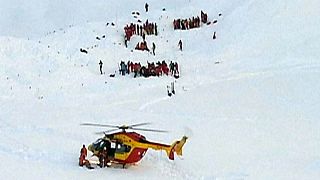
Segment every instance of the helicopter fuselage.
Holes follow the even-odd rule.
[[[156,150],[167,150],[171,147],[169,145],[158,143],[147,141],[145,137],[135,132],[119,132],[114,134],[105,135],[105,137],[97,140],[96,142],[89,145],[89,149],[94,155],[98,156],[100,151],[105,147],[106,147],[108,153],[108,158],[112,161],[116,163],[126,164],[130,164],[135,163],[141,160],[144,156],[149,147]]]

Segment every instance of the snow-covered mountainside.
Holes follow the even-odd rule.
[[[244,0],[225,1],[213,0],[148,0],[149,12],[144,12],[145,1],[117,0],[97,0],[93,1],[77,0],[32,0],[28,1],[14,0],[0,0],[0,161],[1,179],[182,179],[250,180],[275,179],[320,179],[320,120],[320,62],[320,25],[319,0],[297,0],[270,1]],[[187,134],[189,138],[183,149],[183,156],[171,161],[164,152],[149,150],[144,158],[137,164],[126,169],[108,168],[89,170],[78,166],[79,152],[82,144],[89,144],[101,137],[94,133],[106,129],[79,126],[84,122],[119,125],[152,122],[151,129],[166,129],[170,133],[139,132],[150,140],[169,144]],[[180,78],[176,79],[171,76],[165,76],[144,78],[131,75],[122,76],[118,73],[120,60],[142,63],[164,61],[179,62]],[[133,49],[143,38],[134,35],[125,48],[123,27],[131,22],[136,23],[138,19],[142,21],[157,22],[159,36],[145,36],[150,48],[153,41],[156,45],[156,55]],[[187,30],[173,30],[173,20],[200,16],[201,9],[208,14],[209,25],[203,24],[198,28]],[[168,97],[166,87],[175,81],[175,95]],[[179,52],[178,43],[181,38],[184,50]],[[103,62],[103,76],[99,70],[99,60]],[[79,48],[87,49],[88,53],[80,53]],[[136,10],[141,14],[134,17]],[[212,38],[215,31],[217,39]],[[115,77],[108,76],[115,73]]]

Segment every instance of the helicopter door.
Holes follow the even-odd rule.
[[[112,142],[111,142],[110,147],[107,152],[108,156],[110,157],[114,157],[114,156],[116,149],[116,143]]]

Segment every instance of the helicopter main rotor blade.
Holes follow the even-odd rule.
[[[118,128],[119,128],[119,126],[109,125],[102,124],[92,123],[83,123],[79,125],[85,126],[89,126],[102,127]]]
[[[101,135],[102,134],[110,133],[111,132],[119,130],[117,129],[111,129],[106,131],[96,132],[95,134]]]
[[[136,130],[145,131],[158,132],[164,132],[162,133],[167,132],[168,132],[170,131],[163,130],[151,129],[137,128],[132,128],[130,129]]]
[[[129,126],[130,128],[134,127],[148,125],[152,123],[147,122],[146,123],[142,123],[134,124]]]

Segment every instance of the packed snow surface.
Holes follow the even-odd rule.
[[[1,179],[175,179],[256,180],[266,179],[307,180],[320,178],[320,61],[320,16],[318,0],[272,0],[268,1],[248,0],[223,1],[219,0],[148,0],[149,12],[144,11],[145,1],[117,0],[28,0],[0,0],[0,169]],[[84,122],[119,125],[146,122],[153,124],[143,128],[164,129],[170,133],[139,132],[149,140],[169,144],[187,134],[189,138],[183,149],[183,156],[170,161],[164,152],[150,150],[138,164],[127,168],[98,168],[91,170],[77,166],[81,144],[89,144],[101,137],[94,132],[107,130],[103,128],[79,126]],[[176,79],[170,76],[144,78],[131,75],[120,76],[118,72],[118,62],[131,60],[143,64],[165,60],[179,62],[180,78]],[[159,36],[146,36],[148,44],[156,43],[156,56],[134,49],[136,43],[142,41],[141,36],[133,36],[125,49],[123,27],[131,22],[136,23],[138,19],[158,23]],[[213,23],[189,30],[173,30],[173,19],[200,16],[201,9],[208,14],[208,20]],[[168,97],[166,86],[175,81],[175,96]],[[102,59],[104,75],[100,75],[98,63]],[[179,51],[177,43],[181,39],[183,43],[183,51]],[[80,53],[79,48],[88,48],[88,54]],[[132,13],[139,10],[140,14],[136,19]],[[216,32],[217,38],[212,40],[213,32]],[[103,34],[107,37],[97,41]],[[115,73],[114,78],[108,76]]]

